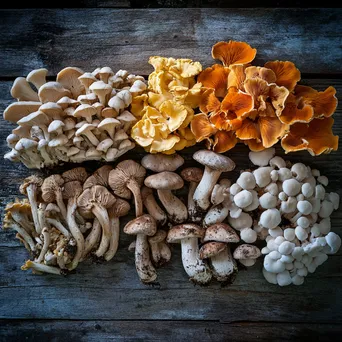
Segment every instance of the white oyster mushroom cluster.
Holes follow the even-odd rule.
[[[328,255],[336,253],[341,245],[341,238],[331,230],[330,216],[339,206],[339,195],[334,192],[327,193],[324,187],[328,185],[328,178],[320,174],[318,170],[310,168],[302,163],[291,164],[275,154],[275,150],[271,148],[261,152],[250,152],[249,157],[253,164],[260,167],[253,171],[243,172],[235,184],[231,185],[231,196],[233,196],[234,204],[243,211],[238,217],[229,219],[230,224],[236,229],[241,229],[241,239],[247,242],[253,242],[258,238],[266,240],[267,246],[261,250],[264,255],[263,274],[268,282],[282,286],[293,284],[301,285],[308,274],[313,272],[328,259]],[[253,200],[256,202],[253,210],[259,207],[261,211],[258,221],[252,219],[248,213],[248,205],[253,205]]]
[[[18,100],[7,107],[3,113],[4,119],[18,125],[7,138],[7,144],[12,150],[5,154],[4,158],[17,162],[22,162],[27,168],[38,168],[49,167],[64,162],[72,162],[77,163],[89,160],[113,161],[136,146],[129,137],[129,132],[137,119],[129,110],[133,97],[145,93],[147,86],[144,77],[130,74],[125,70],[120,70],[115,73],[108,67],[98,68],[90,73],[75,67],[66,67],[57,74],[56,81],[46,81],[48,71],[44,69],[33,70],[25,77],[17,77],[11,89],[11,95]]]

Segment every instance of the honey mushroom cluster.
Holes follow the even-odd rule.
[[[251,65],[258,51],[245,42],[230,41],[216,43],[212,49],[212,58],[219,60],[223,64],[216,64],[203,70],[198,76],[197,81],[201,84],[204,91],[201,99],[200,108],[201,113],[195,115],[191,123],[191,129],[197,142],[206,141],[208,147],[219,153],[225,152],[231,149],[239,142],[246,144],[253,151],[259,151],[271,147],[280,141],[282,146],[286,153],[302,150],[306,150],[312,155],[319,155],[323,153],[328,153],[338,148],[338,136],[333,135],[332,128],[334,121],[332,117],[337,107],[336,89],[330,86],[323,91],[318,91],[308,86],[298,84],[301,78],[300,72],[291,61],[269,61],[263,66],[257,66]]]
[[[120,228],[119,217],[126,215],[130,209],[130,204],[125,200],[114,195],[113,190],[109,187],[110,173],[114,168],[106,164],[97,170],[90,176],[82,166],[67,171],[61,174],[54,174],[44,179],[36,176],[29,176],[20,187],[21,194],[27,195],[27,199],[17,200],[13,203],[8,203],[6,207],[6,214],[4,220],[4,228],[17,230],[17,237],[25,246],[33,257],[33,261],[29,260],[22,266],[23,270],[32,269],[36,273],[43,272],[57,274],[64,274],[75,269],[80,262],[91,257],[102,258],[107,261],[113,258],[118,248]]]
[[[11,95],[18,100],[7,107],[4,112],[4,119],[18,125],[7,138],[7,143],[11,150],[4,157],[12,161],[20,161],[29,168],[39,168],[50,167],[65,162],[79,163],[88,160],[99,160],[111,162],[136,146],[129,136],[131,127],[137,120],[130,110],[130,106],[134,97],[139,96],[145,93],[147,86],[144,77],[130,74],[125,69],[114,73],[112,69],[108,67],[98,68],[90,73],[75,67],[66,67],[58,73],[55,81],[46,81],[48,70],[44,69],[39,69],[31,71],[26,78],[18,77],[11,88]]]

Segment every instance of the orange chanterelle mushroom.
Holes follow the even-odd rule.
[[[321,122],[322,128],[318,134],[315,130],[313,120],[321,120],[330,117],[336,109],[337,101],[334,87],[329,87],[324,92],[319,92],[310,87],[297,84],[301,77],[300,72],[291,61],[275,61],[267,62],[263,67],[251,65],[257,51],[245,42],[228,41],[215,44],[212,49],[212,57],[219,60],[224,64],[216,64],[202,71],[198,77],[198,81],[204,89],[200,105],[200,113],[195,115],[191,123],[191,129],[197,142],[205,140],[210,148],[216,152],[223,153],[234,147],[238,141],[243,142],[253,151],[259,151],[272,146],[282,139],[282,147],[288,152],[305,149],[314,155],[337,149],[337,137],[332,134],[330,122]],[[310,135],[310,139],[315,140],[314,147],[303,138],[298,136],[298,127],[302,126],[295,123],[303,123]]]

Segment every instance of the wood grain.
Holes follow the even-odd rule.
[[[109,66],[114,69],[127,68],[132,73],[149,74],[152,69],[147,60],[152,55],[158,55],[189,58],[200,61],[205,66],[212,65],[211,48],[214,43],[223,40],[231,40],[246,41],[258,50],[256,64],[260,65],[269,60],[281,59],[293,61],[302,73],[338,75],[342,73],[341,53],[342,45],[341,35],[342,27],[341,17],[342,9],[257,9],[186,9],[145,9],[141,10],[119,9],[64,9],[4,10],[0,11],[0,76],[9,77],[25,75],[34,68],[47,67],[53,75],[66,66],[77,66],[90,71],[99,66]]]

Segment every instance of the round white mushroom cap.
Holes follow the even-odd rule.
[[[272,208],[273,209],[268,209],[261,214],[259,224],[266,228],[271,229],[273,229],[277,227],[281,222],[281,216],[279,210]]]

